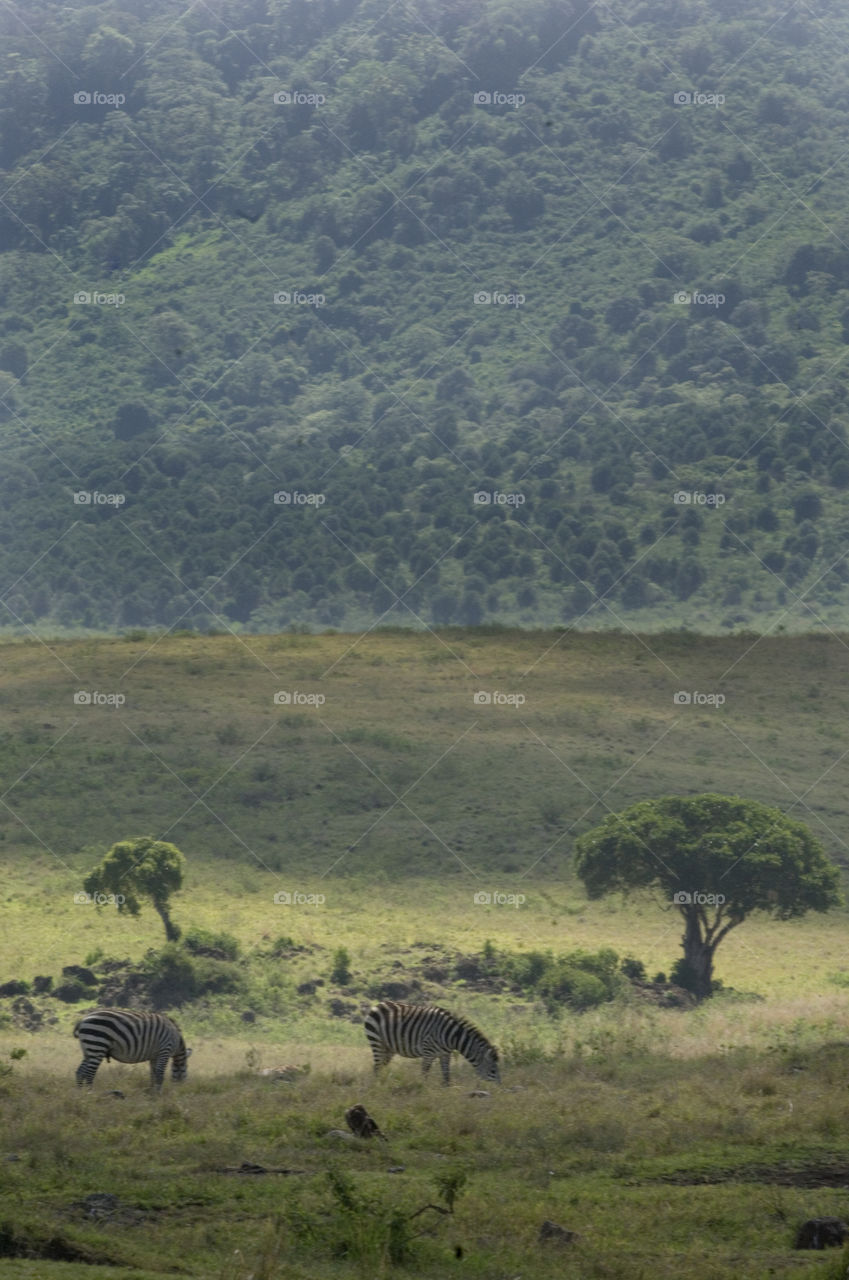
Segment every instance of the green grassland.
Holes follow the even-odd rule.
[[[15,643],[0,648],[3,770],[4,982],[116,957],[141,965],[164,936],[149,907],[136,920],[72,901],[84,875],[113,841],[147,831],[175,842],[187,856],[185,886],[173,903],[177,924],[231,933],[240,946],[236,985],[173,1009],[193,1049],[188,1083],[149,1097],[146,1068],[104,1064],[89,1096],[72,1085],[79,1051],[69,1032],[82,1006],[31,996],[49,1022],[31,1034],[9,1000],[0,1001],[1,1106],[0,1275],[55,1280],[93,1274],[143,1280],[169,1272],[225,1280],[464,1273],[482,1277],[837,1277],[849,1258],[792,1251],[795,1229],[807,1216],[845,1216],[849,964],[845,910],[782,924],[753,917],[719,949],[716,975],[732,990],[689,1012],[656,1007],[629,991],[583,1014],[455,978],[449,957],[479,955],[486,941],[508,952],[613,948],[667,973],[679,953],[680,917],[653,897],[589,901],[569,865],[573,839],[607,813],[644,796],[718,789],[773,802],[809,824],[836,862],[845,867],[846,642],[839,636],[714,638],[448,629],[434,634],[179,636]],[[472,1017],[502,1049],[503,1085],[476,1099],[472,1069],[458,1062],[448,1091],[410,1062],[394,1061],[386,1081],[374,1082],[360,1017],[382,982],[419,979],[424,994]],[[353,1102],[365,1103],[389,1138],[388,1146],[327,1137]],[[438,1179],[465,1174],[452,1215],[416,1209],[446,1202]],[[256,1078],[256,1069],[286,1063],[311,1067],[292,1084]],[[536,1241],[545,1218],[579,1233],[570,1245]],[[125,693],[123,706],[73,704],[77,690]],[[677,690],[724,693],[724,705],[675,704]],[[525,704],[474,704],[477,690],[524,693]],[[324,704],[275,705],[276,690],[323,694]],[[524,894],[520,907],[475,904],[480,891]],[[330,980],[337,947],[350,952],[350,983]],[[244,1161],[303,1173],[253,1175],[225,1172]],[[278,891],[323,894],[318,905],[275,904]],[[103,1192],[118,1197],[98,1218],[85,1198]],[[428,961],[443,964],[443,976],[422,977]]]

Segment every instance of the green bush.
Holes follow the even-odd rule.
[[[149,976],[149,995],[156,1008],[178,1007],[202,996],[226,993],[244,994],[246,989],[245,977],[231,962],[203,955],[193,955],[180,943],[169,943],[158,952],[148,952],[145,961],[145,970]]]
[[[579,950],[556,958],[551,952],[534,951],[516,954],[503,953],[493,961],[493,970],[528,993],[540,995],[550,1012],[564,1004],[580,1010],[592,1007],[613,998],[621,988],[623,980],[619,970],[618,954],[606,947],[595,954]]]
[[[191,954],[210,957],[221,960],[235,961],[240,956],[240,947],[236,938],[225,932],[218,932],[195,927],[188,930],[183,940],[184,946]]]
[[[333,966],[330,977],[330,981],[335,985],[344,986],[348,985],[351,980],[350,963],[350,957],[346,948],[340,946],[334,954]]]
[[[640,960],[629,956],[622,959],[620,967],[621,971],[624,976],[630,980],[635,981],[646,981],[646,973],[644,963]]]

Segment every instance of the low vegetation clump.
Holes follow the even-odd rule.
[[[621,972],[617,953],[607,948],[595,953],[578,950],[557,956],[551,951],[532,951],[524,953],[499,952],[485,949],[484,958],[487,970],[491,975],[504,977],[519,994],[539,996],[550,1013],[567,1006],[577,1010],[587,1009],[613,999],[628,988]]]

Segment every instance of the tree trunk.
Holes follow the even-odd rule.
[[[153,904],[159,915],[165,928],[166,938],[168,942],[177,942],[181,936],[181,932],[178,926],[174,925],[171,919],[167,903],[154,900]]]
[[[686,924],[683,942],[683,947],[685,959],[692,972],[693,978],[692,990],[699,1001],[708,998],[712,993],[712,974],[714,947],[703,939],[698,912],[691,909],[685,913]]]

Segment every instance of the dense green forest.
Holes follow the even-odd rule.
[[[849,12],[834,0],[812,7],[724,0],[521,0],[422,0],[413,7],[369,0],[214,0],[189,7],[166,0],[109,0],[96,4],[35,0],[0,11],[3,53],[0,92],[0,412],[2,423],[0,626],[105,629],[151,626],[252,630],[500,622],[528,625],[738,627],[849,625],[846,367],[849,338],[849,224],[846,214]]]

